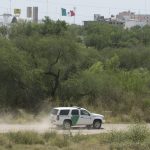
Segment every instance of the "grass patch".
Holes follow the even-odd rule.
[[[105,135],[106,141],[106,142],[113,143],[117,143],[124,142],[128,140],[127,135],[127,133],[126,132],[118,131],[119,132],[115,131],[110,132],[106,137]]]
[[[57,137],[57,133],[53,131],[51,132],[47,132],[43,134],[43,139],[47,142],[50,140],[55,139]]]
[[[70,139],[71,138],[67,135],[62,135],[64,136],[58,136],[53,140],[52,140],[51,144],[54,146],[56,146],[60,148],[67,147],[69,147],[71,142]]]
[[[141,143],[143,144],[139,143],[140,144],[136,143],[114,143],[110,145],[109,149],[112,150],[150,150],[150,145],[146,143]]]
[[[29,150],[61,150],[59,149],[68,150],[77,150],[75,149],[84,150],[100,150],[98,149],[107,150],[149,150],[150,148],[150,132],[148,128],[144,125],[132,125],[134,126],[128,128],[128,130],[124,132],[118,131],[112,131],[109,133],[104,133],[96,135],[82,135],[79,133],[75,135],[69,134],[58,134],[55,132],[48,132],[41,134],[40,134],[33,132],[20,132],[14,133],[0,134],[0,150],[4,150],[8,149],[15,150],[20,150],[20,149],[24,150],[28,149]]]
[[[5,145],[9,144],[9,140],[7,136],[4,134],[0,134],[0,145]]]
[[[44,141],[41,135],[37,133],[33,132],[18,132],[14,133],[8,133],[7,136],[9,139],[11,141],[16,144],[23,144],[27,145],[38,144],[44,144]]]
[[[131,127],[130,127],[128,131],[128,137],[131,141],[135,143],[139,143],[143,142],[149,137],[150,133],[149,129],[144,125],[135,125]]]

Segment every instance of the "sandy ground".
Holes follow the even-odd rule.
[[[118,131],[123,131],[127,130],[130,126],[134,126],[131,124],[103,124],[101,129],[87,129],[83,127],[78,127],[74,128],[69,131],[56,128],[57,127],[52,126],[47,123],[33,123],[31,124],[0,124],[0,133],[14,132],[21,131],[34,131],[40,133],[48,132],[52,131],[56,131],[58,134],[69,133],[71,132],[73,134],[79,134],[77,133],[84,134],[96,134],[109,132],[113,130]],[[148,124],[147,125],[150,129],[150,124]]]

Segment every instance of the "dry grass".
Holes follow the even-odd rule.
[[[82,135],[78,134],[73,136],[72,134],[65,134],[59,135],[55,132],[47,132],[43,134],[39,134],[34,132],[22,132],[12,133],[0,134],[0,150],[27,150],[25,149],[32,150],[77,150],[75,149],[82,150],[100,150],[98,149],[105,150],[149,150],[150,148],[150,132],[148,128],[146,126],[142,125],[135,125],[127,131],[123,132],[111,131],[113,132],[108,133],[104,133],[96,135]]]

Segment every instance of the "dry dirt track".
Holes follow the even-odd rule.
[[[133,126],[132,124],[103,124],[101,129],[97,130],[93,129],[89,129],[89,130],[83,127],[77,128],[73,128],[73,129],[69,131],[65,130],[57,129],[54,127],[53,127],[46,123],[35,123],[33,124],[22,124],[24,125],[20,124],[0,124],[0,133],[14,132],[21,131],[34,131],[40,133],[41,133],[49,131],[55,131],[60,134],[67,133],[78,134],[78,133],[83,134],[96,134],[100,133],[109,132],[113,130],[120,131],[118,130],[124,131],[128,129],[128,127]],[[147,125],[150,129],[150,124],[148,124]]]

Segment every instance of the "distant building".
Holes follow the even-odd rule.
[[[111,17],[112,18],[104,18],[106,17],[99,15],[101,14],[94,14],[94,21],[84,21],[84,26],[87,26],[88,24],[95,23],[103,23],[115,25],[120,26],[124,26],[124,22],[122,21],[116,20],[112,14]]]
[[[27,7],[27,18],[32,18],[32,7]]]
[[[142,22],[145,22],[150,25],[150,15],[148,14],[137,14],[136,16],[135,14],[135,19]]]
[[[103,15],[102,17],[100,14],[94,14],[94,21],[104,21],[105,20]]]
[[[134,26],[140,26],[142,27],[146,25],[150,25],[150,15],[148,14],[135,14],[134,12],[128,11],[122,11],[124,12],[120,12],[117,16],[116,14],[116,20],[119,21],[123,21],[125,26],[125,28],[130,28]]]
[[[97,23],[97,21],[92,21],[88,20],[90,21],[83,21],[83,25],[86,26],[87,26],[93,23]]]
[[[38,7],[34,7],[36,6],[32,7],[27,7],[27,19],[36,23],[39,23],[38,15],[39,11],[38,13]]]
[[[38,7],[33,7],[33,22],[38,23]]]
[[[124,26],[124,22],[122,21],[118,21],[114,19],[108,18],[110,19],[105,20],[106,23],[119,26]]]
[[[135,19],[135,13],[134,12],[126,11],[122,11],[124,12],[120,12],[117,16],[116,14],[116,20],[120,21],[124,21],[132,19]]]
[[[130,19],[130,20],[125,21],[124,26],[124,28],[129,28],[130,30],[131,27],[138,26],[142,27],[148,24],[145,22],[139,21],[134,19]]]

